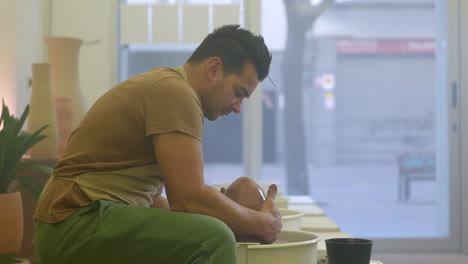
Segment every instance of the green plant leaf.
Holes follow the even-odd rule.
[[[49,125],[45,125],[32,133],[27,131],[22,130],[30,110],[29,105],[26,106],[19,119],[10,114],[10,112],[3,99],[2,100],[2,112],[0,116],[0,193],[4,193],[7,192],[8,187],[12,181],[16,179],[21,180],[25,187],[32,192],[36,191],[42,187],[37,182],[18,176],[21,172],[28,168],[44,173],[52,174],[52,168],[44,165],[28,163],[22,160],[23,156],[28,150],[47,136],[42,134]]]
[[[24,170],[31,169],[37,171],[38,171],[47,175],[52,175],[53,171],[53,168],[41,164],[33,163],[28,161],[24,161],[24,159],[20,164],[22,165],[18,166],[17,167],[15,174],[18,175],[20,175]],[[25,176],[21,176],[18,178],[23,177]]]
[[[49,126],[44,126],[32,134],[25,132],[23,133],[18,137],[19,139],[16,155],[16,158],[20,158],[33,146],[48,136],[43,135],[39,135]]]
[[[25,176],[18,177],[18,180],[21,186],[30,192],[36,201],[38,200],[43,187],[43,186],[40,182],[40,181],[30,176],[25,175]]]

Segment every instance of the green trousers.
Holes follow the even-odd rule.
[[[175,212],[159,209],[133,206],[103,200],[99,200],[87,207],[81,208],[62,222],[51,224],[39,221],[36,225],[35,244],[36,252],[41,264],[152,264],[158,263],[167,264],[191,263],[202,264],[237,264],[236,244],[234,236],[228,226],[218,219],[204,215]]]

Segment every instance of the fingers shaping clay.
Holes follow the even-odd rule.
[[[266,199],[265,194],[262,189],[255,181],[248,177],[240,177],[231,184],[226,188],[222,187],[220,191],[232,200],[241,205],[250,209],[258,211],[261,209]],[[236,235],[236,242],[246,242],[263,243],[263,241],[260,241],[258,237],[252,235],[246,236],[240,236]],[[275,184],[269,185],[268,195],[274,198],[277,188]]]

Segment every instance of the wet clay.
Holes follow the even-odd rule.
[[[266,199],[265,193],[259,185],[255,181],[248,177],[240,177],[231,184],[226,188],[222,187],[220,191],[232,200],[245,207],[258,211],[261,209],[263,204]],[[262,243],[256,236],[236,236],[236,242],[247,242]],[[276,190],[276,185],[272,184],[269,188],[269,191]]]
[[[249,208],[253,210],[260,210],[265,199],[265,194],[261,188],[255,181],[248,177],[240,177],[227,187],[227,189],[221,188],[221,192],[222,192],[228,197],[232,200],[245,207]]]

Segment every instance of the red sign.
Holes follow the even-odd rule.
[[[336,49],[338,54],[434,54],[435,50],[435,41],[432,39],[410,40],[383,40],[361,39],[342,39],[337,41],[336,45]]]

